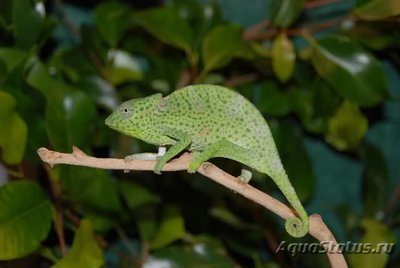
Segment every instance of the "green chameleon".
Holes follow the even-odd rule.
[[[119,108],[106,119],[105,123],[111,128],[154,145],[161,146],[158,154],[147,153],[130,156],[127,158],[152,159],[157,159],[154,171],[158,174],[167,162],[185,149],[194,153],[188,168],[188,173],[195,173],[202,163],[213,157],[221,157],[231,159],[239,162],[271,177],[301,218],[293,217],[286,220],[285,227],[288,233],[295,237],[303,237],[309,230],[309,219],[292,186],[284,169],[267,123],[255,106],[243,96],[232,90],[217,85],[195,85],[182,88],[165,97],[160,93],[146,97],[127,101],[121,104]],[[251,172],[247,170],[242,170],[241,179],[250,180]],[[170,146],[169,150],[165,151],[165,146]]]

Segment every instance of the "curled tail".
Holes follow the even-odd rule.
[[[272,178],[279,188],[290,204],[300,217],[300,218],[296,217],[292,217],[286,220],[285,224],[285,228],[288,233],[292,236],[297,238],[302,237],[308,233],[309,227],[309,218],[298,197],[285,171],[281,170],[284,172],[279,172],[279,174],[274,174],[274,176],[271,176]]]

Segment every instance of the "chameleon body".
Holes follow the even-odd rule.
[[[286,220],[285,227],[289,234],[295,237],[302,237],[308,232],[309,226],[308,216],[298,198],[292,186],[284,169],[276,148],[269,126],[261,114],[251,102],[237,92],[220,86],[210,85],[195,85],[182,88],[165,97],[159,93],[148,97],[130,100],[124,103],[106,119],[106,125],[120,132],[158,146],[168,146],[169,148],[164,155],[157,157],[157,161],[154,171],[159,174],[164,165],[171,159],[185,149],[194,153],[187,172],[195,172],[202,163],[213,157],[221,157],[235,160],[271,177],[300,217],[294,217]]]

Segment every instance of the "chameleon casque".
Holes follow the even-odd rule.
[[[163,166],[171,159],[184,150],[193,152],[192,160],[187,171],[194,174],[201,164],[211,158],[218,157],[232,159],[271,177],[300,217],[293,217],[286,220],[285,227],[288,233],[295,237],[302,237],[308,232],[309,226],[308,216],[299,200],[297,195],[288,178],[279,156],[269,127],[263,116],[251,102],[235,91],[217,85],[194,85],[178,89],[168,96],[162,97],[161,93],[142,98],[129,100],[121,104],[119,108],[108,117],[105,122],[109,127],[127,135],[140,139],[148,143],[169,148],[163,155],[158,155],[154,171],[159,174]],[[251,178],[251,172],[244,170],[243,174]]]

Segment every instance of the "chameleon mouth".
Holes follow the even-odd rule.
[[[114,115],[112,114],[108,116],[105,120],[105,124],[110,127],[113,128],[115,127],[115,124]]]

